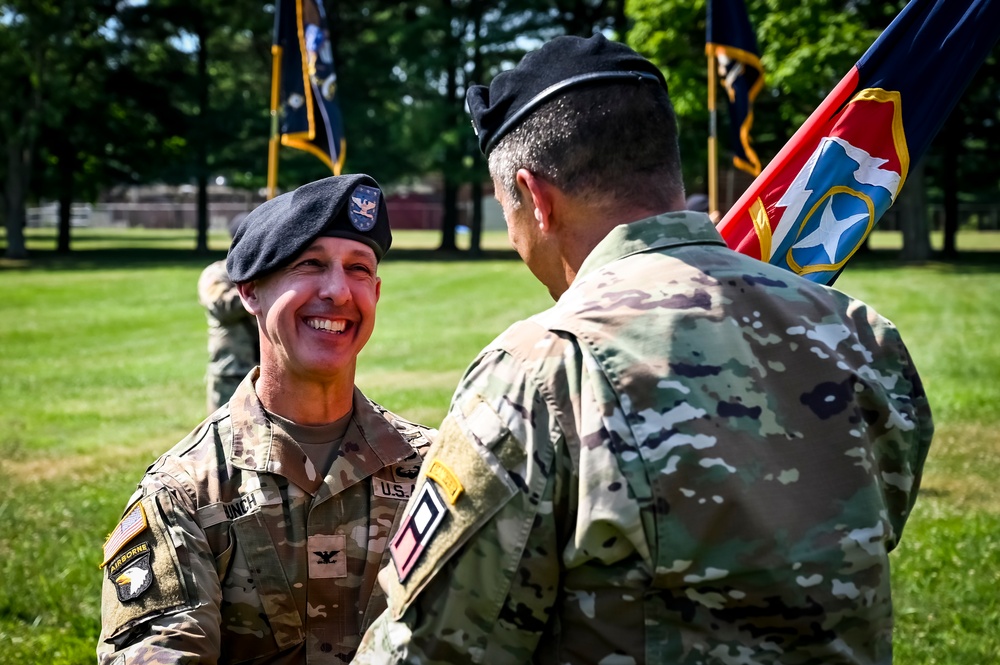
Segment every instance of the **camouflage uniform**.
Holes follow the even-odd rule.
[[[377,571],[388,561],[387,542],[399,522],[432,431],[400,419],[355,391],[353,416],[327,477],[321,478],[298,444],[268,420],[254,390],[255,371],[241,384],[232,400],[149,468],[112,538],[125,527],[126,535],[105,551],[102,634],[98,650],[98,663],[349,663],[365,627],[385,608],[385,597],[376,581]]]
[[[258,331],[255,318],[244,309],[236,286],[230,279],[226,269],[225,261],[217,261],[206,267],[200,275],[198,286],[199,301],[205,309],[208,322],[208,343],[209,361],[206,374],[208,413],[214,412],[218,407],[227,402],[248,372],[258,364],[260,355]]]
[[[482,352],[463,378],[437,440],[427,454],[405,519],[390,546],[393,562],[378,577],[388,593],[390,607],[367,632],[355,663],[747,663],[888,663],[891,659],[892,614],[888,552],[895,546],[913,503],[933,429],[926,398],[908,354],[893,325],[857,300],[726,249],[717,232],[703,213],[671,213],[615,228],[586,259],[572,285],[550,310],[512,326]]]

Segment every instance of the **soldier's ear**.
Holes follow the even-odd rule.
[[[516,175],[518,186],[528,192],[527,204],[532,206],[533,214],[539,229],[544,233],[549,232],[552,226],[553,196],[552,185],[545,180],[537,176],[527,169],[521,168]]]
[[[250,281],[237,284],[237,286],[243,306],[249,313],[255,316],[261,312],[260,304],[256,289],[257,281]]]

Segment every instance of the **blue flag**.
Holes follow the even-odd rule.
[[[924,153],[1000,35],[1000,0],[911,0],[765,169],[717,226],[727,243],[736,250],[783,267],[825,285],[833,281],[901,191],[911,167]]]
[[[344,161],[346,142],[344,136],[342,119],[337,100],[337,81],[327,20],[322,0],[280,0],[276,11],[275,46],[281,49],[281,65],[279,100],[281,112],[279,131],[283,145],[309,152],[323,161],[335,175],[339,175]]]
[[[760,61],[757,43],[743,0],[710,0],[708,4],[706,52],[715,56],[720,77],[729,99],[729,113],[735,166],[755,176],[762,170],[760,160],[750,145],[750,132],[753,122],[753,102],[763,85],[763,68]]]

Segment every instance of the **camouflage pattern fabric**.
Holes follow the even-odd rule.
[[[385,545],[399,523],[433,430],[407,422],[354,392],[354,414],[327,477],[320,477],[298,444],[268,420],[252,386],[259,372],[253,371],[240,386],[232,400],[148,469],[112,538],[117,544],[105,548],[101,638],[98,648],[98,663],[349,663],[366,626],[386,607],[384,594],[376,582],[377,571],[390,560]]]
[[[391,544],[394,563],[379,574],[390,604],[366,634],[355,663],[433,663],[766,664],[890,663],[893,619],[888,553],[897,543],[915,498],[933,429],[922,383],[894,326],[860,301],[727,249],[705,214],[670,213],[615,228],[587,258],[574,282],[550,310],[512,326],[483,351],[467,371],[425,461],[400,532],[413,536]],[[437,504],[446,510],[437,527],[419,527],[421,511],[431,516]]]
[[[243,307],[236,285],[230,280],[224,260],[209,264],[201,273],[198,284],[198,299],[205,310],[208,323],[208,345],[209,359],[206,374],[208,413],[213,412],[228,401],[245,376],[258,364],[260,355],[258,331],[255,318]]]

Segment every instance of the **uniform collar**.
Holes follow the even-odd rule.
[[[230,461],[234,466],[258,472],[281,475],[311,494],[315,494],[325,479],[306,466],[306,456],[297,442],[268,419],[254,389],[254,383],[260,374],[258,368],[245,378],[230,401],[233,435]],[[354,413],[328,475],[335,477],[346,487],[371,475],[382,468],[399,462],[414,454],[411,446],[355,386],[353,397]]]
[[[706,214],[688,211],[667,213],[617,226],[594,248],[584,261],[576,275],[577,279],[610,263],[633,254],[653,250],[692,244],[714,244],[726,246],[724,241]]]

